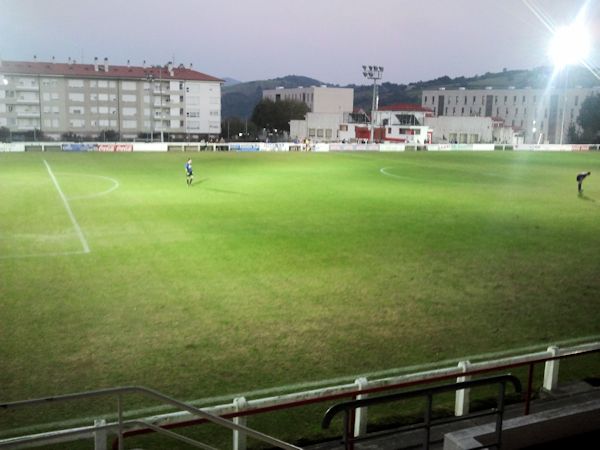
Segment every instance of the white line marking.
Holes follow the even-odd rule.
[[[474,362],[481,360],[494,359],[504,356],[517,355],[535,350],[545,351],[549,345],[563,346],[600,340],[600,335],[585,337],[568,339],[560,341],[553,341],[548,344],[542,344],[532,345],[515,349],[469,356],[463,356],[433,363],[403,367],[356,375],[351,375],[317,381],[300,383],[277,387],[261,389],[242,393],[230,394],[189,401],[187,403],[195,407],[214,406],[224,402],[231,402],[235,397],[256,398],[262,396],[287,393],[310,388],[326,387],[341,384],[351,383],[359,377],[365,377],[370,378],[397,375],[416,372],[433,367],[446,367],[450,364],[456,364],[460,361],[467,360]],[[49,428],[53,429],[77,426],[88,424],[98,418],[97,416],[83,418],[69,419],[64,421],[37,425],[10,430],[10,434],[28,434]],[[136,410],[124,411],[124,417],[136,417],[160,414],[166,411],[171,411],[175,409],[167,405],[144,408]],[[107,420],[116,420],[116,414],[109,414],[102,417]],[[7,433],[2,431],[0,437]]]
[[[83,251],[73,251],[69,252],[58,252],[46,253],[32,254],[14,255],[10,255],[6,256],[4,255],[0,256],[0,260],[16,259],[31,258],[39,258],[48,257],[65,256],[76,255],[90,253]]]
[[[96,193],[84,195],[70,196],[67,198],[71,200],[87,199],[94,198],[109,194],[120,187],[120,185],[118,181],[112,178],[106,176],[98,175],[85,174],[69,173],[62,173],[60,174],[75,175],[75,176],[82,175],[80,176],[99,178],[103,179],[108,180],[114,184],[111,187],[103,191]]]
[[[403,176],[397,175],[387,172],[388,169],[392,169],[390,168],[381,168],[380,171],[384,175],[396,178],[404,179],[409,178]]]
[[[90,253],[90,249],[86,239],[72,211],[67,199],[51,169],[50,165],[44,160],[46,166],[49,174],[62,200],[66,210],[69,216],[83,247],[83,253]]]

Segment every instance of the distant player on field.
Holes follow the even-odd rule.
[[[578,183],[578,192],[581,194],[583,192],[582,188],[582,184],[584,179],[592,173],[589,171],[587,172],[582,172],[577,175],[576,179]]]
[[[192,185],[193,179],[192,161],[190,157],[188,160],[185,165],[186,177],[187,185],[190,186]]]

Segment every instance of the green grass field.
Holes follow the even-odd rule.
[[[402,153],[275,154],[193,153],[195,181],[191,189],[185,185],[184,154],[78,154],[56,153],[0,154],[0,402],[123,385],[146,385],[183,401],[321,380],[347,377],[473,355],[547,344],[600,335],[600,153],[461,152],[442,153],[410,152]],[[591,169],[582,197],[577,195],[576,172]],[[11,418],[3,426],[19,426]]]

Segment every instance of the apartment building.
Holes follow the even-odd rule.
[[[219,135],[221,131],[221,79],[194,70],[190,67],[168,65],[143,67],[110,65],[106,57],[101,64],[96,58],[94,64],[63,63],[30,61],[0,61],[0,127],[7,127],[12,133],[19,134],[26,132],[43,134],[45,138],[60,139],[68,134],[86,139],[101,138],[109,130],[124,140],[137,138],[173,140],[184,139],[202,139]]]
[[[586,88],[549,89],[517,88],[495,89],[489,87],[484,89],[468,90],[464,88],[448,90],[441,88],[434,90],[423,90],[421,106],[431,109],[435,117],[488,117],[503,121],[504,125],[512,128],[524,143],[539,143],[554,144],[567,143],[569,125],[575,124],[583,101],[589,96],[600,92],[600,87]]]

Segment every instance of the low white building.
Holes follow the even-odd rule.
[[[487,143],[510,144],[512,145],[522,143],[522,139],[519,134],[514,131],[512,127],[507,127],[502,119],[487,117],[457,117],[439,116],[437,117],[425,117],[425,124],[428,125],[431,131],[431,143],[435,144],[444,143],[471,144]]]
[[[345,114],[341,113],[316,113],[308,112],[304,120],[294,120],[290,121],[290,138],[294,141],[300,142],[307,139],[311,141],[320,142],[336,142],[340,140],[340,125],[345,122]]]

